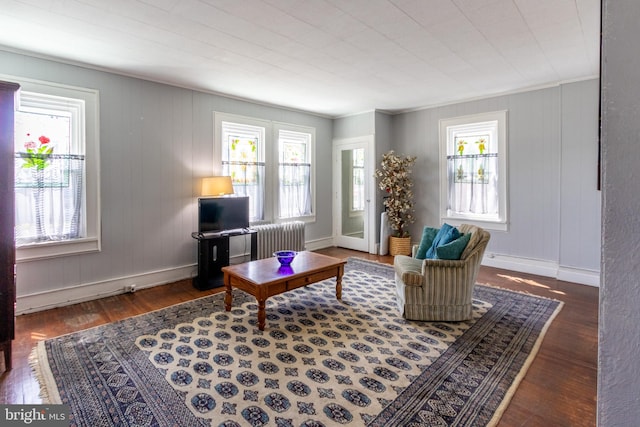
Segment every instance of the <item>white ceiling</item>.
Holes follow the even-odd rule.
[[[0,44],[6,49],[77,63],[161,82],[304,110],[334,117],[376,109],[396,112],[594,77],[599,73],[600,0],[0,0]]]

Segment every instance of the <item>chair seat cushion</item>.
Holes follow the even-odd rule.
[[[431,247],[427,251],[424,258],[431,259],[436,259],[437,257],[436,248],[451,242],[459,238],[461,235],[457,228],[453,227],[445,222],[434,238]]]
[[[394,257],[394,268],[396,273],[407,286],[421,286],[424,280],[422,273],[422,260],[408,256],[402,255],[398,255]]]

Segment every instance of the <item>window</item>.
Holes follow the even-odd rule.
[[[220,113],[215,113],[215,135],[214,166],[220,158],[221,174],[231,176],[235,193],[250,196],[250,219],[251,223],[296,219],[313,220],[314,181],[313,158],[315,132],[313,128],[274,122]]]
[[[7,77],[21,84],[15,117],[15,236],[18,260],[37,259],[99,250],[98,171],[98,95],[97,91],[17,78]]]
[[[507,230],[506,155],[506,111],[501,111],[440,120],[440,148],[442,155],[440,161],[441,183],[441,216],[444,221],[454,224],[465,222],[477,223],[486,228],[500,230]]]
[[[250,222],[260,221],[264,219],[265,171],[264,153],[265,147],[265,127],[222,121],[221,125],[222,153],[221,152],[222,175],[231,176],[235,194],[242,195],[250,197]]]
[[[311,148],[312,134],[308,133],[282,129],[280,124],[276,129],[278,137],[278,157],[279,169],[278,178],[279,186],[278,197],[279,205],[278,218],[285,219],[304,217],[312,215],[311,171]]]

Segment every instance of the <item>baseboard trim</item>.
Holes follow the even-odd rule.
[[[489,253],[483,257],[482,265],[519,272],[538,275],[590,286],[599,287],[600,281],[600,272],[598,271],[562,266],[557,263],[550,261],[530,259],[499,254]]]
[[[334,247],[334,240],[331,236],[326,238],[319,239],[313,240],[308,240],[305,242],[306,250],[313,251],[330,247]]]
[[[577,283],[583,284],[596,287],[600,287],[600,272],[592,270],[578,269],[570,267],[559,266],[557,278],[560,280]]]
[[[25,314],[78,303],[114,295],[125,293],[128,287],[135,284],[136,290],[157,286],[191,278],[197,275],[197,265],[193,264],[184,266],[111,279],[103,281],[73,286],[26,295],[17,296],[16,307],[16,315]]]

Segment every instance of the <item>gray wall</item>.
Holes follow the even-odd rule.
[[[635,0],[603,0],[602,98],[603,123],[602,128],[603,193],[602,256],[602,281],[600,293],[598,389],[598,426],[634,426],[639,424],[640,368],[639,358],[640,342],[640,311],[638,305],[640,297],[640,186],[637,181],[640,165],[640,58],[637,54],[640,35],[640,3]]]
[[[393,148],[394,143],[393,138],[393,116],[377,111],[375,114],[375,150],[376,168],[379,165],[383,155],[384,154]],[[376,192],[379,196],[376,200],[376,212],[381,212],[384,210],[383,201],[383,196],[386,194],[379,190]],[[381,219],[379,213],[376,217],[376,227],[375,234],[378,242],[380,239],[380,227]],[[379,182],[375,181],[376,189]]]
[[[367,112],[334,119],[333,136],[334,139],[344,139],[369,135],[373,135],[375,131],[375,112]]]
[[[536,264],[557,266],[564,271],[585,271],[598,273],[600,264],[600,193],[597,188],[598,105],[598,80],[588,80],[549,88],[411,112],[393,117],[393,147],[399,153],[418,156],[414,171],[417,221],[412,228],[412,235],[420,237],[422,226],[440,224],[439,199],[439,150],[438,127],[440,119],[499,110],[508,110],[508,154],[509,230],[505,232],[493,231],[487,252],[491,255],[505,255],[512,259],[520,259],[535,270]]]
[[[17,286],[18,297],[97,283],[96,293],[113,291],[107,283],[125,277],[160,272],[192,265],[196,262],[196,241],[189,236],[197,227],[196,199],[198,179],[213,173],[213,112],[218,111],[308,126],[316,127],[316,165],[331,164],[332,148],[332,120],[314,115],[256,104],[51,61],[0,51],[0,73],[96,89],[100,90],[100,133],[102,224],[102,252],[18,263]],[[327,238],[332,235],[332,206],[323,202],[331,197],[331,174],[317,174],[317,221],[308,225],[306,236],[308,240]]]
[[[563,85],[561,89],[561,127],[560,198],[560,265],[572,267],[600,270],[600,254],[601,192],[594,191],[598,186],[598,164],[599,110],[599,83],[597,79],[585,82]]]

